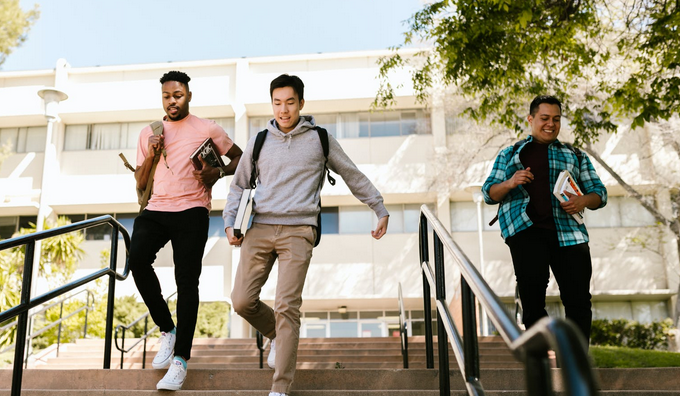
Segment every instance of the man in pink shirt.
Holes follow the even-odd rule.
[[[153,193],[146,208],[135,220],[130,249],[129,264],[136,285],[154,321],[161,330],[160,349],[153,361],[153,368],[160,369],[171,366],[163,379],[157,385],[157,389],[179,390],[184,382],[196,324],[199,301],[198,283],[202,267],[202,259],[207,238],[211,205],[211,188],[218,179],[226,175],[233,175],[239,161],[242,151],[214,121],[199,118],[188,113],[192,94],[189,89],[190,77],[183,72],[171,71],[162,76],[162,101],[166,116],[163,120],[164,131],[162,135],[154,135],[149,125],[143,129],[138,140],[136,179],[138,188],[144,190],[148,181],[155,154],[160,152],[161,156],[153,177]],[[162,294],[160,284],[152,265],[158,252],[169,240],[172,244],[177,288],[177,328]],[[204,162],[201,170],[195,170],[189,157],[208,136],[212,139],[220,152],[231,160],[224,168],[214,168]]]

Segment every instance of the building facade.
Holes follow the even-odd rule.
[[[370,109],[378,88],[377,61],[387,51],[364,52],[84,68],[71,68],[65,60],[59,60],[54,71],[0,72],[0,142],[11,150],[0,166],[0,238],[8,238],[20,227],[36,221],[41,201],[48,219],[67,215],[73,222],[106,214],[114,215],[131,233],[138,207],[133,174],[121,163],[119,152],[134,161],[138,134],[145,125],[162,117],[159,77],[169,70],[182,70],[191,76],[191,113],[200,117],[214,119],[242,149],[250,137],[262,130],[271,116],[269,82],[281,73],[298,74],[305,83],[305,114],[311,114],[338,139],[343,148],[382,193],[391,216],[387,236],[376,242],[369,235],[376,222],[374,213],[354,198],[340,177],[336,186],[325,185],[322,194],[324,235],[313,256],[304,292],[302,337],[360,337],[393,335],[398,328],[397,291],[401,283],[412,334],[423,334],[422,280],[418,263],[418,216],[422,204],[430,206],[473,262],[480,266],[493,290],[510,305],[514,297],[514,278],[509,253],[496,226],[486,226],[497,208],[481,205],[483,231],[478,233],[478,208],[472,198],[500,147],[512,143],[512,137],[479,127],[458,116],[460,102],[436,91],[427,105],[417,103],[410,87],[408,70],[393,75],[391,82],[397,89],[397,105],[386,111]],[[678,281],[678,254],[669,232],[656,226],[654,220],[635,199],[627,197],[612,177],[595,165],[610,193],[609,205],[601,211],[587,213],[594,264],[593,289],[594,316],[649,321],[674,316]],[[227,243],[221,218],[231,177],[214,185],[209,235],[200,287],[202,301],[228,301],[240,251]],[[617,166],[667,211],[671,210],[668,188],[655,184],[655,178],[644,171],[657,159],[642,154],[634,133],[625,132],[604,138],[597,146],[604,158]],[[108,248],[109,226],[85,230],[84,255],[76,277],[101,267],[101,252]],[[49,131],[39,90],[48,85],[69,94],[59,105],[58,118]],[[172,248],[168,245],[160,252],[155,266],[167,296],[174,291]],[[250,336],[253,331],[232,313],[231,336]],[[454,263],[447,264],[450,297],[455,300],[458,280]],[[560,315],[559,293],[551,280],[548,311]],[[275,267],[262,295],[266,302],[273,300],[276,275]],[[137,293],[131,278],[117,286],[118,296]],[[644,147],[654,148],[653,138]],[[643,238],[650,243],[635,243]]]

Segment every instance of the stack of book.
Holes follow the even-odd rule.
[[[566,202],[570,199],[566,194],[567,191],[573,195],[582,196],[583,194],[575,181],[569,171],[563,170],[559,175],[555,184],[553,191],[553,193],[557,198],[561,202]],[[579,224],[583,224],[584,222],[583,212],[572,214],[572,216]]]

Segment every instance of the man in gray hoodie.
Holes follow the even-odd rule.
[[[275,369],[270,396],[284,396],[289,394],[295,371],[299,338],[301,296],[316,237],[320,194],[324,172],[325,158],[313,116],[300,116],[304,103],[304,85],[300,78],[284,74],[271,81],[270,94],[274,116],[267,126],[268,131],[257,162],[258,182],[252,208],[253,217],[252,224],[245,237],[236,238],[233,229],[241,192],[249,186],[255,137],[250,139],[234,176],[224,211],[225,230],[230,244],[242,247],[232,295],[234,310],[265,336],[272,340],[268,364]],[[342,149],[336,139],[329,135],[328,168],[341,176],[355,197],[372,209],[379,220],[376,229],[370,232],[375,239],[380,239],[387,231],[389,213],[384,206],[382,196],[370,181],[356,166]],[[279,265],[274,309],[261,302],[259,294],[277,258]]]

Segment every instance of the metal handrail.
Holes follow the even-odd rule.
[[[261,369],[265,368],[263,363],[264,359],[264,352],[269,344],[270,344],[270,340],[268,339],[264,340],[265,338],[262,333],[256,330],[256,342],[257,348],[259,351],[259,368]]]
[[[0,313],[0,324],[17,317],[18,324],[16,336],[17,341],[26,339],[27,334],[29,310],[104,276],[109,276],[107,310],[105,332],[105,344],[103,368],[109,370],[111,357],[111,344],[113,329],[113,313],[115,294],[115,280],[126,280],[129,273],[129,256],[130,238],[126,229],[110,215],[106,215],[55,228],[0,241],[0,251],[11,248],[25,245],[25,251],[20,304]],[[104,224],[108,224],[112,227],[110,240],[111,244],[111,251],[109,267],[101,269],[81,278],[31,299],[32,274],[34,270],[33,263],[36,241]],[[23,358],[25,350],[25,342],[17,342],[15,349],[11,396],[20,396],[23,373]],[[118,254],[118,238],[119,232],[123,237],[125,248],[125,265],[122,275],[116,271]]]
[[[548,361],[548,350],[554,350],[561,368],[565,394],[570,395],[588,396],[597,394],[594,375],[588,358],[586,341],[571,321],[553,318],[543,318],[523,334],[516,322],[505,309],[499,299],[438,219],[427,206],[423,205],[421,209],[419,230],[420,263],[423,279],[427,368],[434,368],[430,302],[431,295],[430,286],[435,288],[437,310],[440,395],[450,396],[448,345],[450,340],[456,360],[465,380],[468,395],[485,395],[480,378],[479,353],[475,307],[477,298],[516,359],[524,363],[528,395],[554,395]],[[461,286],[463,329],[464,339],[460,336],[447,305],[444,264],[444,247],[452,255],[461,273]],[[429,260],[428,224],[432,227],[435,268],[433,272]]]
[[[87,330],[87,311],[91,310],[89,303],[91,297],[94,304],[94,296],[92,292],[86,289],[85,289],[47,305],[39,310],[29,314],[29,322],[32,317],[42,314],[51,308],[62,303],[62,312],[60,312],[60,318],[56,321],[49,325],[40,329],[38,332],[27,335],[27,341],[28,341],[40,335],[58,324],[64,323],[63,322],[76,314],[82,312],[85,308],[86,314],[83,333],[85,337]],[[87,293],[87,299],[84,306],[71,313],[65,318],[63,318],[63,303],[68,300],[83,292]],[[1,333],[15,325],[18,324],[18,320],[14,320],[4,326],[0,327],[0,333]],[[16,343],[14,343],[0,350],[0,354],[4,353],[15,348]],[[57,340],[57,357],[59,352],[60,338],[60,333]],[[27,355],[25,361],[27,362],[28,357]]]
[[[148,330],[148,318],[151,312],[147,312],[127,325],[120,324],[115,328],[114,340],[116,349],[121,352],[120,365],[120,369],[123,369],[124,359],[124,354],[129,352],[142,341],[144,342],[142,362],[142,369],[145,369],[147,346],[147,340],[148,336],[156,331],[160,327],[156,325],[150,330]],[[125,350],[125,335],[127,330],[128,330],[141,321],[141,320],[145,320],[144,327],[144,335],[128,348]],[[165,299],[167,304],[171,298],[177,294],[177,290]],[[118,344],[118,338],[119,330],[122,330],[121,345]],[[170,313],[172,315],[176,314],[176,310]]]
[[[398,293],[399,315],[399,323],[401,346],[401,350],[403,361],[403,368],[407,369],[409,368],[408,347],[408,332],[407,323],[403,301],[402,286],[400,281],[398,287]]]

